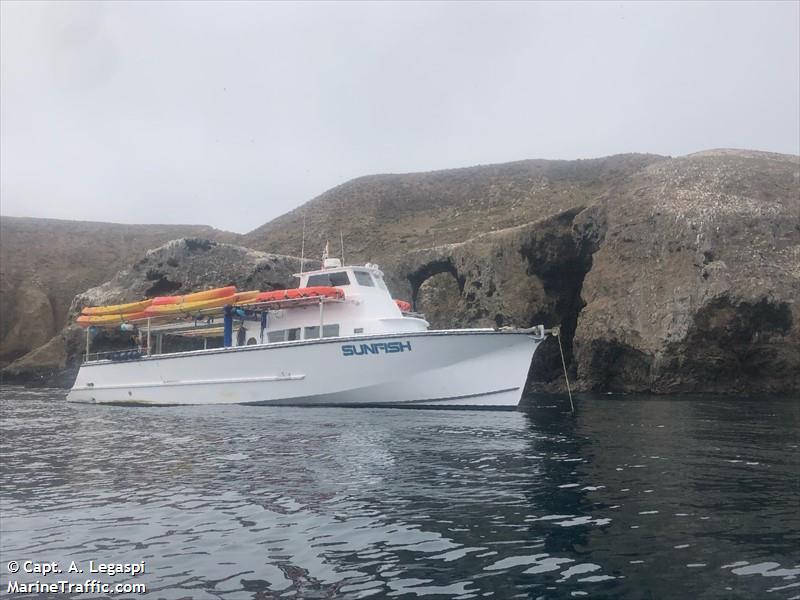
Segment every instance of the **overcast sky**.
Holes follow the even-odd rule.
[[[718,147],[736,147],[800,154],[800,15],[798,2],[623,3],[305,3],[1,2],[0,192],[1,214],[139,223],[201,223],[244,233],[349,179],[366,174],[418,171],[536,158],[574,159],[633,151],[677,155]]]

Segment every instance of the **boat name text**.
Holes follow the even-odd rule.
[[[358,356],[370,354],[393,353],[408,351],[412,350],[411,344],[408,340],[404,342],[391,342],[383,343],[361,344],[357,345],[353,344],[344,345],[341,347],[343,356]]]

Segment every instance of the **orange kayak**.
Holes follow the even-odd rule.
[[[254,291],[238,292],[234,295],[234,299],[233,304],[246,304],[253,301],[253,299],[262,293],[259,289]]]
[[[82,315],[77,318],[76,323],[82,327],[97,326],[115,326],[126,322],[146,319],[149,315],[143,311],[138,312],[112,315]]]
[[[146,299],[146,300],[125,304],[90,307],[85,307],[81,310],[83,315],[116,315],[139,312],[145,309],[152,303],[152,299]]]
[[[168,305],[192,303],[203,301],[216,299],[233,295],[236,291],[235,286],[227,286],[229,287],[218,288],[189,294],[176,296],[164,296],[153,298],[151,306]]]

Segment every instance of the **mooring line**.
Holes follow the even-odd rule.
[[[555,329],[555,334],[558,339],[559,348],[561,357],[562,365],[564,372],[566,385],[569,397],[570,404],[571,408],[571,412],[574,413],[574,406],[571,393],[570,385],[567,372],[563,350],[561,342],[560,330],[560,326]]]

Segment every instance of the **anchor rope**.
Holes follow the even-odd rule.
[[[574,413],[574,406],[568,377],[563,349],[561,341],[560,330],[559,326],[556,330],[555,334],[558,340],[559,347],[561,358],[565,379],[567,389],[571,408],[571,412]]]

